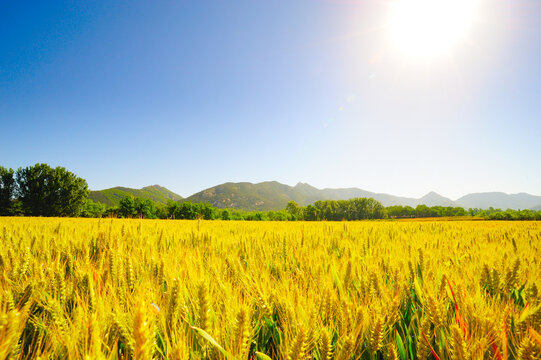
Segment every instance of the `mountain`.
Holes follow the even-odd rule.
[[[337,189],[327,188],[321,190],[311,187],[317,191],[313,195],[314,200],[309,203],[319,200],[345,200],[353,198],[359,198],[366,197],[373,198],[385,206],[401,205],[414,207],[420,204],[423,204],[429,206],[455,206],[453,201],[434,192],[429,193],[420,199],[396,196],[384,193],[376,193],[356,188]]]
[[[424,196],[418,200],[418,204],[423,204],[430,207],[433,206],[450,206],[454,207],[457,206],[455,202],[432,191]]]
[[[504,209],[529,209],[537,207],[537,208],[541,207],[541,196],[536,196],[525,193],[512,194],[508,194],[500,192],[487,192],[483,193],[475,193],[466,195],[456,200],[457,205],[466,208],[478,208],[487,209],[490,207]]]
[[[454,206],[453,201],[432,192],[419,199],[393,196],[388,194],[376,193],[356,188],[334,189],[330,188],[318,189],[306,183],[299,183],[293,187],[273,181],[254,184],[246,182],[236,183],[229,182],[206,189],[185,199],[185,201],[198,202],[206,202],[220,208],[234,208],[248,210],[277,210],[284,209],[288,201],[293,200],[304,206],[319,200],[345,200],[360,197],[371,197],[381,202],[384,206],[399,205],[407,205],[415,207],[420,204],[431,206],[439,205],[446,206]]]
[[[362,197],[371,197],[378,201],[385,206],[401,205],[415,207],[421,204],[429,206],[460,206],[466,209],[471,208],[487,209],[491,207],[504,209],[526,209],[541,210],[541,196],[536,196],[524,193],[514,194],[507,194],[499,192],[476,193],[466,195],[454,201],[436,193],[431,192],[420,198],[401,197],[383,193],[376,193],[356,188],[329,188],[319,189],[308,184],[299,182],[294,186],[285,185],[274,180],[258,183],[241,182],[237,183],[230,182],[214,186],[192,195],[185,199],[165,188],[158,185],[147,186],[141,189],[134,189],[123,187],[118,187],[97,191],[91,191],[90,198],[97,202],[101,202],[109,206],[118,205],[119,201],[126,196],[132,196],[155,201],[159,203],[167,203],[168,200],[179,201],[204,202],[209,203],[219,208],[233,208],[247,210],[259,210],[263,211],[284,209],[289,201],[293,200],[300,205],[305,206],[319,200],[344,200]]]
[[[307,199],[312,199],[311,194],[312,190],[308,188],[303,189],[297,193],[292,187],[273,181],[255,184],[247,182],[234,183],[230,182],[209,188],[193,195],[185,199],[186,201],[197,202],[206,202],[220,208],[234,208],[248,210],[269,210],[284,209],[288,201],[293,200],[305,204]]]
[[[116,187],[108,189],[95,191],[90,192],[89,198],[94,201],[103,203],[109,206],[116,206],[122,198],[129,196],[138,197],[144,199],[150,199],[156,202],[165,204],[168,200],[177,201],[182,200],[183,197],[174,193],[166,188],[159,185],[152,185],[139,189],[135,189],[123,187]]]

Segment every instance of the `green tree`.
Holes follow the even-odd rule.
[[[384,206],[379,202],[372,198],[367,199],[368,209],[368,218],[371,219],[382,219],[387,217],[387,214]]]
[[[419,218],[426,217],[430,217],[432,213],[431,209],[427,206],[423,204],[419,204],[415,209],[415,216]]]
[[[215,207],[208,203],[199,203],[198,210],[198,217],[202,218],[206,220],[212,220],[218,217],[218,211]]]
[[[136,216],[137,214],[135,206],[135,201],[133,197],[131,196],[127,196],[120,200],[118,210],[118,215],[121,217],[126,218],[130,218]]]
[[[171,200],[168,200],[166,207],[166,212],[167,216],[165,217],[172,219],[177,219],[179,218],[178,215],[180,208],[180,204]]]
[[[14,176],[14,169],[7,169],[1,166],[0,167],[0,216],[13,215],[12,208],[12,203],[15,195],[16,189],[16,184]]]
[[[183,202],[180,206],[178,213],[175,217],[175,218],[180,219],[187,219],[192,220],[197,219],[198,215],[199,215],[198,208],[197,204],[189,202]]]
[[[18,190],[19,199],[21,202],[23,210],[26,215],[37,216],[78,216],[82,210],[89,193],[87,182],[73,173],[67,170],[63,167],[52,168],[46,164],[36,164],[36,165],[24,168],[19,168],[16,173],[16,179]]]
[[[87,200],[80,215],[82,217],[90,217],[94,218],[101,217],[105,214],[106,210],[106,205],[102,203],[98,202],[95,202],[90,199],[87,199]]]
[[[134,204],[136,216],[149,219],[156,218],[156,209],[153,201],[149,199],[145,199],[145,200],[139,198],[135,198]]]
[[[308,206],[304,208],[304,220],[310,221],[314,221],[319,220],[320,210],[315,207],[312,205],[308,205]]]
[[[224,220],[231,220],[231,212],[227,209],[223,209],[221,213],[221,219]]]
[[[313,206],[319,210],[321,219],[332,221],[335,220],[341,220],[340,216],[346,216],[341,213],[341,208],[338,202],[334,200],[320,200],[315,202]]]
[[[292,200],[288,202],[286,206],[286,211],[292,215],[298,216],[300,211],[300,208],[297,202],[296,202]]]
[[[155,206],[156,209],[155,214],[156,218],[163,219],[169,218],[168,217],[168,203],[167,205],[165,204],[156,203]]]

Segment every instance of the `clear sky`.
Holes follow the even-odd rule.
[[[436,53],[414,54],[410,29],[403,31],[391,24],[397,8],[394,0],[332,0],[108,1],[3,1],[0,12],[0,165],[16,168],[41,162],[64,166],[87,180],[91,189],[120,186],[139,187],[157,183],[185,196],[222,182],[275,180],[292,185],[300,181],[319,187],[357,187],[372,191],[419,197],[432,190],[454,199],[466,193],[486,191],[541,193],[541,0],[478,0],[471,21],[459,37]],[[422,34],[439,33],[423,27]],[[432,39],[443,45],[443,37]],[[396,40],[397,33],[407,39]]]

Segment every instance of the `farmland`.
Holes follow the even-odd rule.
[[[541,349],[541,222],[436,221],[281,222],[125,220],[110,219],[0,218],[0,359],[50,358],[89,359],[226,359],[342,359],[530,359],[539,358]]]

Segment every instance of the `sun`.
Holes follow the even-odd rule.
[[[396,0],[393,5],[389,29],[394,43],[405,55],[417,57],[432,57],[440,55],[448,51],[464,39],[473,20],[476,0]]]

